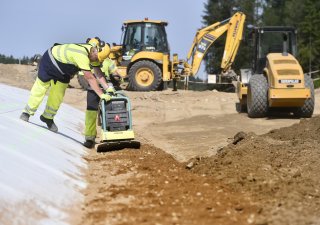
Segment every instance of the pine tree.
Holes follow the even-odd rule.
[[[0,63],[7,64],[18,64],[19,62],[19,60],[21,64],[26,64],[24,65],[30,64],[30,60],[32,59],[28,58],[30,57],[24,56],[21,60],[18,59],[13,57],[12,55],[8,56],[4,55],[5,54],[0,54]]]
[[[320,2],[316,0],[304,0],[304,18],[299,21],[302,21],[298,23],[298,32],[299,30],[298,43],[299,43],[298,48],[300,62],[306,72],[310,70],[311,71],[320,69],[320,10]]]

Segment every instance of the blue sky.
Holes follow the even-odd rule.
[[[158,1],[150,0],[99,0],[95,1],[73,0],[1,0],[0,7],[0,24],[1,28],[0,43],[0,54],[11,55],[17,58],[25,56],[32,56],[37,53],[41,54],[55,43],[61,43],[84,42],[87,37],[92,37],[97,36],[109,43],[120,43],[122,22],[131,19],[141,19],[145,18],[168,21],[167,31],[171,53],[178,53],[180,58],[185,59],[197,29],[202,27],[202,17],[204,9],[204,4],[208,0],[162,0]]]

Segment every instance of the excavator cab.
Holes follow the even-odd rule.
[[[124,21],[124,35],[122,47],[123,51],[123,60],[131,60],[132,56],[139,52],[143,51],[150,52],[169,53],[169,47],[165,27],[167,23],[163,21],[158,21],[145,19],[140,21],[135,20],[131,21]]]

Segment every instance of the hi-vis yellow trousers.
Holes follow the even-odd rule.
[[[98,112],[95,110],[86,110],[85,117],[85,140],[90,140],[94,141],[96,137],[97,133],[96,127],[96,123]]]
[[[30,96],[27,104],[23,111],[24,112],[28,113],[30,115],[34,115],[39,106],[43,100],[44,97],[48,89],[50,88],[47,103],[44,111],[42,115],[46,118],[49,119],[53,119],[57,112],[63,100],[64,95],[65,95],[66,88],[68,87],[68,84],[57,81],[51,80],[47,82],[44,82],[37,78],[31,90]]]
[[[93,90],[87,90],[87,109],[85,115],[85,140],[89,140],[94,141],[96,137],[97,133],[96,126],[96,122],[98,115],[98,110],[99,106],[100,98]]]

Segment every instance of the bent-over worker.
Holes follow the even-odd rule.
[[[54,122],[54,116],[56,115],[64,97],[65,91],[72,76],[79,71],[83,71],[84,76],[94,91],[101,99],[110,100],[110,95],[104,94],[102,90],[100,89],[97,81],[91,70],[93,67],[94,72],[103,88],[107,89],[108,85],[100,68],[100,63],[110,54],[110,49],[107,45],[100,49],[99,48],[97,40],[93,38],[88,43],[82,44],[56,44],[45,52],[40,62],[40,64],[37,78],[32,88],[28,102],[19,118],[25,121],[29,121],[29,117],[35,114],[45,95],[47,90],[50,89],[46,106],[44,111],[40,118],[42,122],[46,123],[48,129],[54,132],[58,132],[58,128]]]

